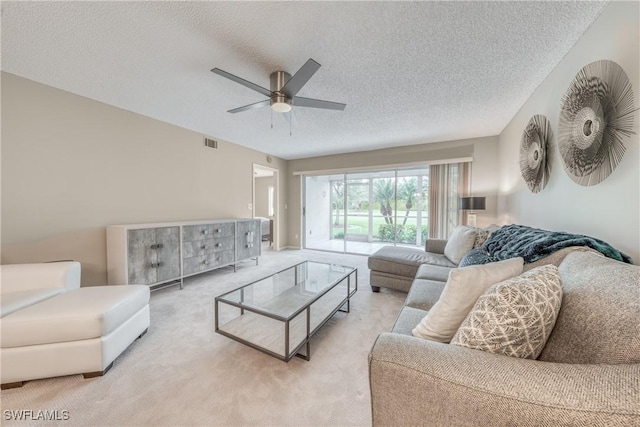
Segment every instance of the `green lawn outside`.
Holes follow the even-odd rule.
[[[369,235],[369,221],[368,212],[359,212],[349,211],[347,215],[347,234]],[[372,233],[374,238],[380,238],[379,234],[380,226],[386,224],[384,218],[379,215],[373,215],[373,228]],[[337,237],[342,238],[344,232],[343,213],[341,210],[340,220],[340,224],[338,225],[333,224],[333,238]],[[417,226],[416,211],[410,211],[410,216],[407,220],[406,224],[407,226],[411,224]],[[399,211],[397,217],[398,224],[403,224],[406,211]],[[423,215],[422,221],[422,225],[424,228],[427,224],[428,219]],[[332,217],[335,221],[335,210]]]

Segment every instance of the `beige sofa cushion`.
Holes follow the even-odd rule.
[[[427,312],[421,309],[413,307],[405,306],[401,309],[399,314],[393,327],[392,332],[396,334],[408,335],[411,336],[412,334],[412,330],[420,321],[424,316]]]
[[[414,279],[439,281],[445,283],[448,279],[449,273],[453,267],[447,267],[438,265],[428,264],[424,264],[419,267]]]
[[[494,285],[481,296],[452,339],[450,344],[507,356],[531,359],[536,359],[542,350],[555,324],[562,298],[562,286],[557,267],[553,265],[545,265],[526,272],[516,277],[506,280]]]
[[[621,364],[640,363],[640,266],[627,264],[607,258],[598,253],[574,251],[566,256],[558,268],[563,284],[563,296],[561,308],[555,326],[539,359],[550,362],[589,364]]]
[[[506,260],[488,264],[452,269],[447,282],[438,301],[412,332],[414,336],[440,342],[449,342],[475,304],[478,297],[494,284],[521,274],[523,269],[523,258],[513,258]]]
[[[454,229],[452,234],[447,241],[444,251],[444,255],[452,262],[456,265],[458,265],[466,253],[473,249],[477,233],[476,228],[465,226],[459,226]]]
[[[527,263],[524,267],[524,271],[527,271],[543,265],[552,264],[558,267],[562,262],[566,256],[570,253],[577,251],[582,252],[592,252],[597,254],[601,254],[593,249],[586,246],[570,246],[556,251],[532,263]]]
[[[445,282],[429,280],[419,279],[416,278],[413,282],[405,301],[405,306],[408,306],[425,310],[429,310],[436,304],[440,297],[445,286]],[[415,323],[412,328],[416,326],[418,322]]]
[[[445,255],[426,252],[421,249],[403,247],[385,246],[372,255],[368,259],[368,267],[373,271],[377,271],[411,278],[415,277],[419,267],[423,264],[429,264],[452,268],[456,266]]]

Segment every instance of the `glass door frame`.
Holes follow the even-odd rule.
[[[416,171],[419,196],[415,201],[416,217],[416,243],[410,246],[421,247],[425,243],[422,238],[422,221],[424,217],[425,199],[428,199],[428,189],[425,197],[422,197],[424,178],[428,176],[429,164],[421,166],[415,165],[406,168],[376,169],[320,175],[301,175],[302,199],[302,232],[301,247],[310,249],[338,253],[363,255],[363,253],[348,250],[347,237],[348,225],[349,175],[364,174],[376,174],[393,172],[393,177],[386,178],[394,179],[393,216],[393,241],[382,241],[387,245],[406,245],[398,240],[398,218],[404,219],[398,215],[398,199],[399,177],[403,172]],[[307,247],[307,217],[306,213],[307,197],[307,179],[314,176],[326,176],[329,180],[330,202],[329,217],[329,240],[333,239],[334,233],[334,213],[333,208],[334,192],[330,177],[340,176],[343,188],[341,217],[343,222],[342,226],[343,240],[341,251],[331,249],[311,248]],[[373,211],[376,201],[374,197],[374,176],[362,179],[369,179],[368,186],[368,242],[374,243],[374,218]],[[427,169],[427,173],[418,173],[418,171]]]

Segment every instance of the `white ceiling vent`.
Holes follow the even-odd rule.
[[[218,141],[204,137],[204,146],[210,148],[217,149],[218,147]]]

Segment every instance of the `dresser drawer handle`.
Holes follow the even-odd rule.
[[[206,250],[207,249],[207,245],[202,245],[201,248],[202,250]]]
[[[163,244],[159,243],[160,244],[153,244],[149,247],[152,249],[154,249],[154,250],[163,248]]]
[[[155,263],[151,263],[151,267],[153,268],[157,268],[162,266],[163,264],[162,262],[159,262]]]
[[[216,233],[221,233],[221,229],[219,227],[217,230],[216,228]]]
[[[201,262],[203,263],[201,264],[208,265],[208,260],[205,260]]]
[[[204,228],[201,232],[201,233],[207,235],[205,234],[209,234],[209,230],[205,229]]]
[[[217,247],[222,247],[222,244],[221,243],[217,243],[216,246]]]

